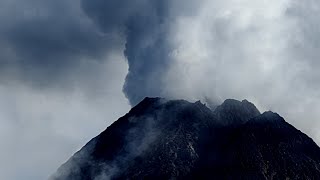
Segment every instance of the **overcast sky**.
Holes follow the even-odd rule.
[[[307,134],[320,144],[320,90],[320,23],[318,19],[320,14],[320,1],[316,0],[178,0],[0,0],[0,7],[0,179],[16,180],[27,179],[42,180],[49,176],[65,161],[88,141],[125,113],[145,96],[159,96],[171,99],[186,99],[192,101],[209,99],[217,104],[228,98],[247,99],[255,104],[261,111],[270,110],[277,112],[289,122]]]

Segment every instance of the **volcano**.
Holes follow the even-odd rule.
[[[240,101],[229,99],[217,107],[209,108],[200,101],[193,103],[183,100],[167,100],[160,98],[146,98],[130,110],[127,114],[116,121],[104,131],[86,144],[81,150],[76,153],[52,175],[51,180],[90,180],[125,179],[320,179],[320,149],[312,139],[288,123],[279,115],[269,111],[261,114],[255,105],[246,100]]]

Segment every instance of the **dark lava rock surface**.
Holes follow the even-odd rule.
[[[199,101],[194,103],[182,100],[169,101],[159,98],[146,98],[126,114],[116,121],[104,131],[88,143],[65,163],[58,170],[50,179],[55,180],[97,180],[120,179],[320,179],[320,149],[312,139],[289,124],[277,114],[272,112],[267,112],[260,114],[259,110],[251,103],[246,100],[240,101],[229,99],[212,111]]]

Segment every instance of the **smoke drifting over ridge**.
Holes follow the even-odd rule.
[[[243,99],[247,98],[253,101],[263,110],[274,110],[282,114],[304,130],[315,133],[314,137],[320,139],[316,131],[311,129],[310,124],[320,125],[316,120],[318,113],[320,95],[318,90],[320,85],[319,78],[319,68],[320,26],[316,19],[320,11],[320,3],[313,0],[302,2],[294,0],[268,1],[257,1],[249,0],[239,1],[199,0],[149,1],[143,0],[125,1],[82,0],[82,7],[87,15],[107,34],[115,31],[121,33],[125,42],[124,53],[128,62],[129,70],[124,87],[124,92],[132,105],[137,104],[144,96],[158,96],[175,99],[182,98],[189,100],[209,99],[217,103],[227,98]],[[309,114],[308,123],[301,120],[303,114]]]
[[[85,12],[102,28],[105,33],[110,33],[114,31],[121,32],[126,42],[124,53],[128,59],[129,70],[124,87],[124,91],[133,106],[145,96],[159,96],[176,98],[201,99],[208,97],[221,100],[227,97],[243,98],[265,94],[264,88],[273,95],[284,92],[289,89],[296,89],[295,85],[305,87],[312,92],[315,86],[319,86],[316,69],[320,65],[315,61],[319,55],[317,51],[311,51],[319,45],[318,40],[319,28],[314,18],[318,12],[319,3],[312,1],[304,2],[303,7],[300,2],[287,0],[266,2],[244,1],[210,1],[206,0],[196,1],[191,0],[187,1],[147,1],[141,0],[125,1],[82,0],[82,6]],[[305,73],[310,70],[316,74]]]

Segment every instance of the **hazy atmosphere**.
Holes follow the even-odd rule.
[[[0,0],[0,160],[0,179],[16,180],[27,179],[42,180],[50,175],[77,150],[147,96],[158,96],[170,99],[182,99],[219,104],[228,98],[246,99],[253,103],[262,111],[271,110],[277,112],[289,122],[313,138],[316,143],[320,145],[320,90],[320,24],[319,20],[320,8],[320,1],[314,0],[257,0],[113,0]]]

